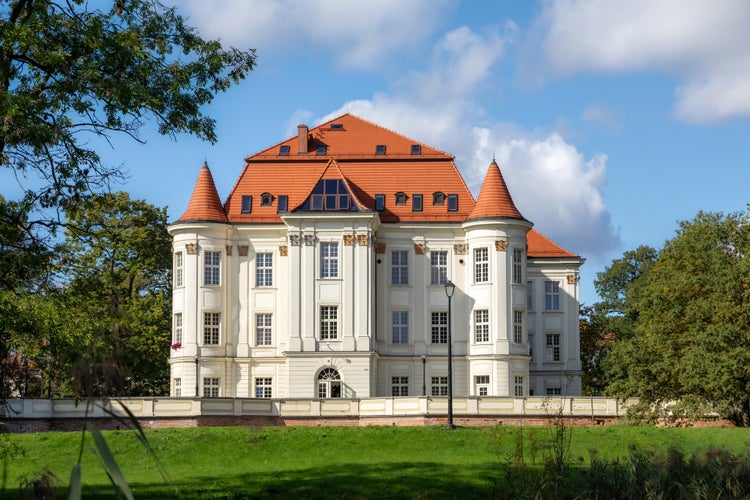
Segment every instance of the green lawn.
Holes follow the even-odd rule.
[[[504,496],[506,475],[511,471],[538,469],[551,455],[550,444],[556,427],[472,427],[449,430],[443,427],[373,427],[281,427],[259,428],[236,427],[147,430],[146,434],[156,456],[169,476],[168,484],[162,480],[155,460],[129,431],[104,432],[105,436],[136,498],[484,498]],[[750,430],[741,428],[697,429],[608,426],[564,428],[565,436],[570,438],[570,452],[566,457],[572,469],[588,467],[591,449],[608,462],[627,458],[631,444],[643,450],[666,450],[672,446],[688,454],[715,446],[746,457],[750,454]],[[61,493],[67,484],[71,468],[77,461],[81,437],[79,433],[50,433],[6,435],[24,454],[6,460],[4,498],[21,498],[20,481],[48,468],[58,479]],[[92,439],[87,435],[83,457],[84,496],[105,496],[113,494],[108,479],[95,453]],[[523,459],[518,451],[524,449]]]

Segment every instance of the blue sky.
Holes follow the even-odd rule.
[[[550,0],[546,1],[362,0],[183,0],[176,5],[204,37],[220,38],[225,45],[258,49],[258,67],[240,85],[219,96],[207,111],[218,120],[219,143],[212,145],[184,136],[164,139],[149,126],[142,131],[145,146],[119,139],[101,153],[111,163],[124,166],[131,176],[121,188],[158,206],[169,206],[170,221],[182,215],[204,159],[211,168],[222,200],[227,196],[243,167],[243,158],[295,134],[299,122],[310,126],[348,111],[455,155],[458,166],[475,197],[485,171],[495,155],[519,210],[543,233],[568,249],[587,258],[581,277],[581,301],[590,304],[597,300],[593,284],[596,273],[625,251],[646,243],[658,248],[674,234],[678,221],[692,218],[699,210],[721,212],[744,210],[749,199],[750,173],[747,148],[750,143],[750,5],[746,0]]]

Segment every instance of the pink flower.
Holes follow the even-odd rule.
[[[176,350],[182,347],[181,343],[178,342],[173,344],[172,343],[171,348],[174,350]]]

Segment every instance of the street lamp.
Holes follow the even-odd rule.
[[[195,397],[198,398],[199,396],[199,360],[198,356],[194,356],[195,370]]]
[[[452,297],[455,291],[455,284],[450,281],[447,281],[444,286],[446,295],[448,298],[448,326],[447,330],[448,354],[448,419],[447,426],[450,430],[454,428],[453,419],[453,402],[452,387],[453,383],[452,376]]]
[[[423,396],[426,396],[426,361],[427,357],[424,353],[421,357],[423,369],[423,379],[422,390]]]

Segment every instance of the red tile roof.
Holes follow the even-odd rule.
[[[498,164],[493,160],[489,167],[481,188],[475,207],[469,215],[468,219],[484,218],[489,217],[496,217],[524,219],[516,207],[501,173]]]
[[[227,223],[228,220],[217,191],[208,165],[204,163],[197,180],[190,200],[186,210],[176,222],[190,222],[194,221]]]
[[[579,257],[579,256],[570,252],[553,242],[545,236],[533,229],[527,233],[528,257],[559,257]]]

